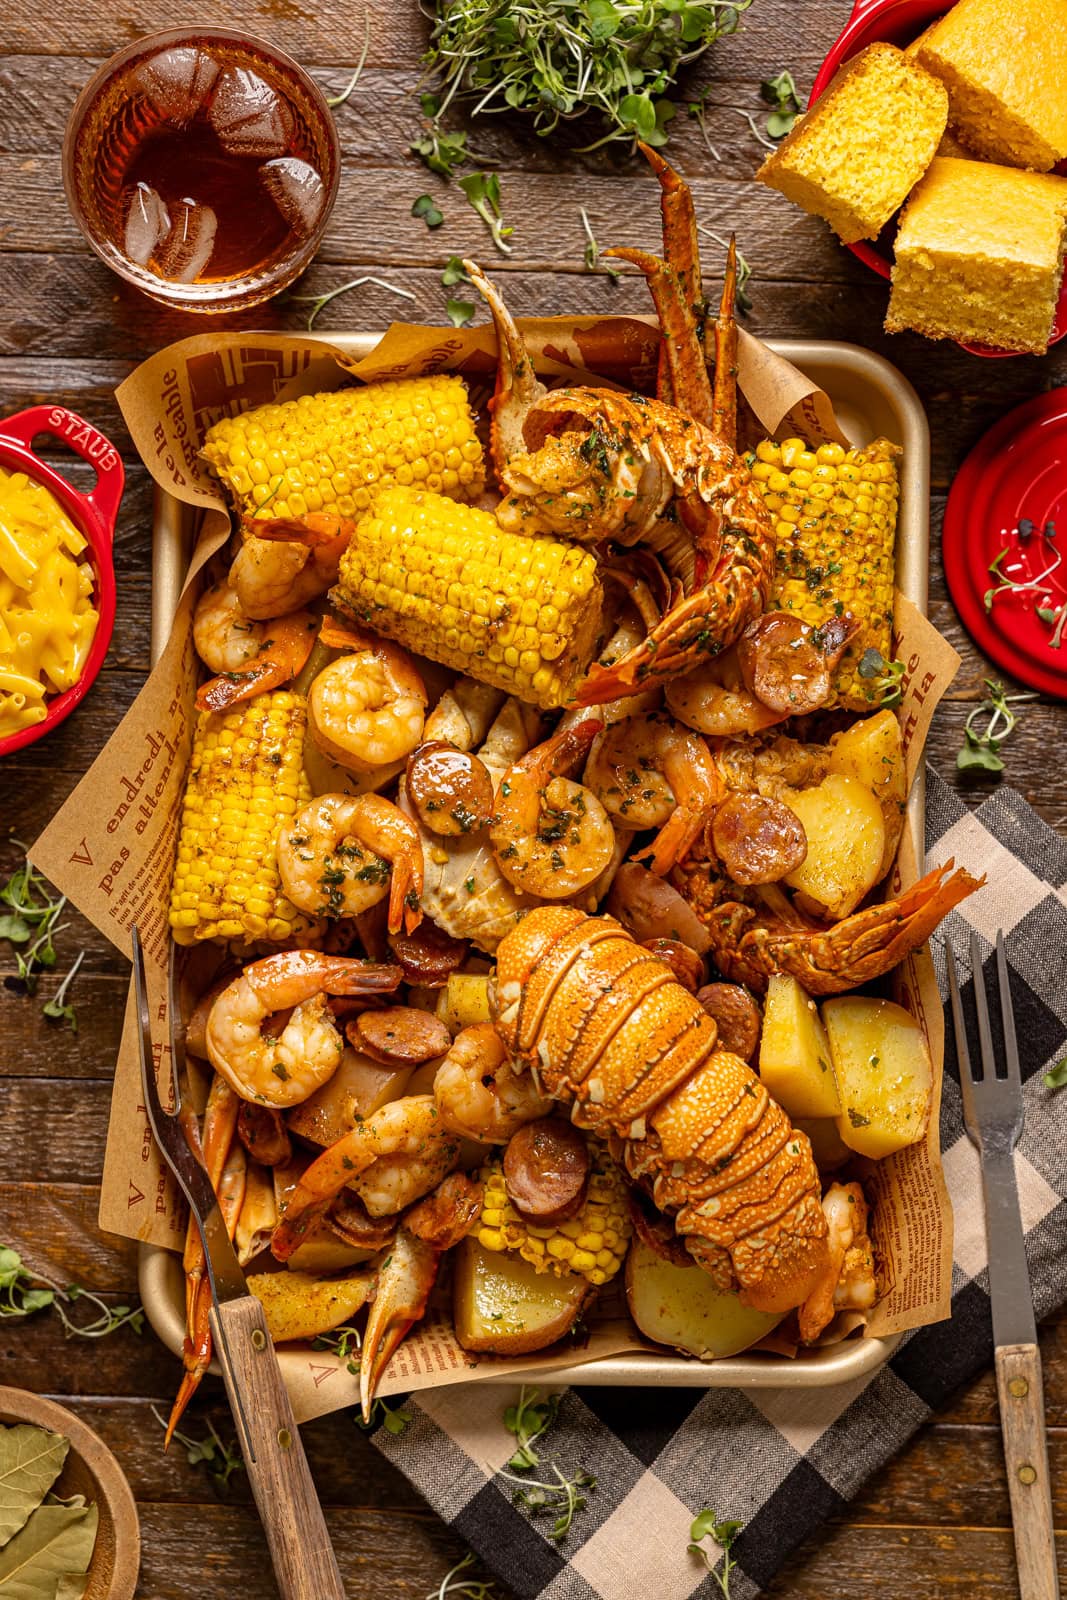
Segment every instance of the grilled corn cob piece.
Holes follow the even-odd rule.
[[[515,1251],[539,1272],[551,1272],[558,1276],[577,1273],[593,1285],[601,1285],[616,1275],[627,1253],[631,1227],[623,1179],[606,1153],[591,1145],[592,1163],[586,1200],[574,1218],[555,1227],[537,1227],[524,1221],[508,1199],[501,1162],[493,1161],[481,1170],[484,1189],[481,1212],[473,1231],[480,1244],[492,1251]]]
[[[378,485],[415,485],[460,499],[476,499],[485,486],[484,456],[464,384],[457,376],[442,374],[347,388],[268,405],[216,422],[206,434],[202,454],[225,484],[242,514],[279,518],[298,518],[323,511],[353,518],[366,509]]]
[[[546,710],[564,705],[585,671],[599,635],[603,594],[593,553],[552,538],[517,536],[503,531],[492,514],[426,491],[397,487],[379,492],[369,512],[359,520],[341,564],[339,584],[331,591],[331,602],[358,621],[413,650]]]
[[[297,694],[282,690],[260,695],[223,713],[199,713],[183,806],[168,920],[176,943],[187,945],[209,939],[280,943],[317,927],[281,893],[275,842],[283,822],[312,798],[303,769],[302,752],[307,719],[306,702]]]
[[[790,610],[816,626],[847,610],[863,625],[845,653],[835,674],[833,706],[865,711],[881,699],[883,690],[876,682],[885,668],[858,670],[866,652],[875,650],[886,667],[891,659],[898,487],[896,461],[900,448],[881,438],[862,449],[847,449],[833,443],[811,448],[799,439],[764,441],[749,458],[753,477],[774,517],[777,541],[776,570],[768,609]]]

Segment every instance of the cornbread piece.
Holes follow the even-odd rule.
[[[918,43],[918,62],[942,81],[949,94],[951,126],[968,147],[989,161],[1046,172],[1067,156],[1067,0],[960,0]]]
[[[876,42],[840,68],[826,91],[758,171],[756,179],[778,190],[804,210],[822,216],[846,243],[877,235],[925,171],[947,126],[948,102],[944,87],[893,45]]]
[[[1064,227],[1067,210],[1067,179],[981,162],[938,157],[908,202],[896,239],[891,295],[885,325],[890,333],[910,328],[933,338],[949,338],[1017,352],[1045,353],[1052,328],[1062,276]]]

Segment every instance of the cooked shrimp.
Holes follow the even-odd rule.
[[[244,541],[231,567],[228,577],[246,615],[259,621],[280,616],[325,593],[338,576],[340,560],[347,546],[353,524],[335,516],[312,514],[302,521],[246,519],[243,527]]]
[[[834,1183],[823,1197],[822,1208],[827,1221],[830,1264],[797,1314],[802,1342],[812,1343],[840,1310],[869,1311],[878,1297],[872,1244],[867,1231],[868,1207],[861,1185],[854,1182],[844,1185]]]
[[[327,621],[319,632],[322,643],[351,652],[334,661],[314,678],[309,693],[309,726],[314,743],[331,759],[351,771],[367,772],[404,760],[422,740],[428,699],[424,684],[409,654],[399,646],[369,634],[362,634]]]
[[[437,1123],[415,1150],[401,1150],[379,1156],[351,1185],[372,1218],[393,1216],[428,1193],[456,1166],[460,1153],[460,1138],[438,1118]]]
[[[581,764],[602,724],[589,718],[576,727],[559,732],[514,763],[503,776],[497,796],[498,814],[488,834],[501,872],[515,887],[545,899],[562,900],[580,892],[598,879],[613,858],[616,836],[604,807],[591,790],[563,775]]]
[[[517,1073],[493,1023],[480,1023],[461,1029],[434,1077],[434,1097],[443,1122],[454,1133],[483,1142],[505,1144],[521,1125],[549,1114],[553,1103],[539,1094],[531,1074]]]
[[[674,679],[666,686],[665,697],[669,710],[686,725],[708,736],[725,738],[756,734],[786,719],[785,715],[762,704],[745,687],[735,647],[720,656],[706,661],[684,677]]]
[[[388,1103],[364,1119],[308,1166],[290,1195],[283,1216],[271,1239],[271,1248],[277,1260],[287,1260],[342,1189],[365,1172],[378,1158],[404,1156],[417,1159],[424,1155],[430,1141],[435,1142],[442,1137],[441,1119],[432,1095],[409,1096]]]
[[[583,777],[608,814],[630,829],[660,828],[658,835],[647,852],[654,872],[662,876],[687,855],[723,788],[705,741],[664,713],[654,712],[617,722],[604,729],[593,742]]]
[[[206,1027],[206,1049],[211,1064],[242,1098],[284,1108],[302,1102],[333,1074],[340,1062],[345,1042],[327,1007],[327,994],[367,994],[393,991],[400,982],[401,969],[303,950],[281,952],[250,964],[219,996],[212,1007]],[[261,1031],[263,1022],[273,1013],[295,1008],[279,1036],[267,1039]]]
[[[327,919],[358,916],[389,895],[389,932],[413,931],[423,916],[419,904],[423,886],[423,852],[417,828],[396,806],[375,793],[352,797],[334,794],[320,796],[283,825],[277,841],[278,868],[284,892],[297,908]]]
[[[194,639],[199,655],[220,675],[200,688],[195,701],[199,710],[217,711],[288,682],[302,670],[313,648],[318,621],[310,611],[293,611],[268,623],[245,617],[234,590],[223,584],[208,590],[198,606],[194,620]]]

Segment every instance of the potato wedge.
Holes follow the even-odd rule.
[[[804,790],[786,790],[781,797],[804,825],[808,843],[806,859],[783,881],[803,895],[806,903],[815,913],[837,921],[849,915],[879,879],[885,844],[885,829],[881,805],[871,790],[856,778],[839,773],[828,773],[819,784]]]
[[[834,1118],[840,1114],[841,1108],[828,1042],[815,1004],[794,977],[776,974],[769,977],[759,1055],[759,1075],[767,1090],[791,1118]]]
[[[269,1332],[275,1343],[313,1338],[346,1322],[365,1305],[373,1292],[375,1275],[369,1272],[336,1279],[319,1279],[297,1272],[251,1274],[246,1280],[249,1291],[262,1303]]]
[[[932,1068],[925,1040],[917,1021],[902,1007],[886,1000],[846,995],[826,1002],[821,1008],[842,1105],[836,1124],[842,1140],[851,1149],[876,1160],[919,1140],[925,1131],[931,1103]]]
[[[659,1256],[638,1238],[633,1240],[626,1263],[626,1293],[631,1316],[641,1332],[654,1342],[667,1345],[702,1360],[719,1359],[740,1353],[766,1335],[783,1319],[781,1315],[756,1311],[743,1305],[737,1295],[717,1290],[707,1274],[696,1266],[679,1267]]]
[[[560,1278],[551,1273],[539,1273],[518,1255],[487,1250],[474,1238],[468,1235],[453,1252],[453,1317],[457,1341],[470,1352],[517,1355],[540,1350],[560,1340],[572,1327],[593,1292],[585,1279],[575,1275]]]
[[[873,792],[882,808],[885,837],[879,878],[884,877],[893,863],[903,828],[906,797],[905,763],[899,723],[894,710],[884,710],[855,724],[832,738],[828,763],[828,771],[855,777]]]
[[[821,1174],[837,1170],[852,1158],[853,1153],[840,1138],[835,1118],[793,1118],[793,1125],[796,1130],[804,1133],[810,1141],[816,1166]]]
[[[334,1075],[307,1100],[293,1108],[287,1119],[291,1132],[322,1146],[329,1146],[351,1131],[357,1117],[366,1118],[386,1103],[404,1095],[413,1070],[411,1065],[388,1067],[349,1047],[345,1048],[340,1065]]]
[[[443,996],[443,1003],[439,1002],[438,1015],[454,1035],[467,1026],[490,1021],[491,1017],[488,993],[488,976],[482,973],[449,973]]]

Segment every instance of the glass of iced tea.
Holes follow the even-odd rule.
[[[185,28],[149,35],[111,57],[85,86],[72,112],[64,145],[64,180],[69,204],[90,245],[111,268],[156,300],[189,311],[220,312],[254,305],[281,290],[307,266],[319,243],[339,185],[340,151],[333,116],[319,88],[294,61],[271,46],[233,30]]]

